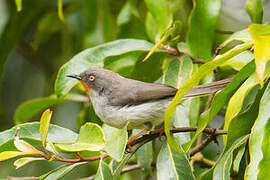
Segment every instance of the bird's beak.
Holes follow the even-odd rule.
[[[78,80],[82,80],[82,78],[78,75],[66,75],[66,77],[74,78]]]

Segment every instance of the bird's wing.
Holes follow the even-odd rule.
[[[132,83],[125,83],[124,85],[118,84],[118,86],[113,88],[125,89],[125,91],[114,91],[115,94],[109,98],[112,105],[126,105],[137,104],[148,101],[170,97],[172,97],[176,94],[177,90],[177,89],[170,86],[165,85],[156,83],[147,83],[139,81],[132,80],[131,79]],[[184,98],[194,97],[199,96],[203,96],[211,94],[223,89],[227,86],[227,84],[231,82],[232,78],[222,80],[202,85],[199,85],[192,88],[184,95]],[[122,94],[120,93],[124,92],[127,94]],[[139,87],[145,87],[143,88],[137,88]]]
[[[143,102],[159,99],[162,99],[168,97],[173,97],[177,91],[175,88],[161,84],[155,83],[147,83],[139,81],[132,80],[132,82],[130,83],[126,83],[123,85],[119,84],[116,88],[123,90],[121,91],[114,91],[110,99],[110,103],[113,105],[126,105],[139,104]],[[121,94],[121,92],[125,92],[127,94]]]

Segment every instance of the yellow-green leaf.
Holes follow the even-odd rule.
[[[28,152],[12,151],[3,151],[5,152],[1,152],[0,155],[0,162],[3,161],[19,156],[26,155],[36,155],[40,153],[34,152]]]
[[[23,158],[17,159],[14,163],[13,165],[17,168],[15,169],[17,169],[31,162],[39,160],[46,160],[44,158],[40,158],[30,157],[25,157]]]
[[[252,46],[252,42],[247,42],[245,43],[237,46],[222,55],[217,56],[214,60],[207,63],[201,66],[196,73],[193,74],[191,78],[186,81],[180,88],[176,94],[173,100],[170,104],[168,108],[165,112],[165,120],[164,127],[168,142],[171,147],[176,151],[183,154],[183,150],[177,145],[177,143],[170,134],[170,127],[172,118],[175,111],[183,96],[199,81],[205,76],[213,71],[214,69],[222,64],[234,56],[248,49]],[[189,150],[190,146],[191,145],[186,149]]]
[[[17,149],[23,152],[27,152],[32,153],[34,152],[38,154],[43,154],[43,153],[35,148],[35,147],[23,140],[20,140],[18,136],[17,135],[14,139],[14,144]]]
[[[98,151],[104,148],[105,146],[105,139],[103,131],[101,127],[94,123],[86,123],[85,125],[81,127],[80,132],[78,138],[76,142],[72,144],[57,144],[56,146],[62,150],[65,151],[69,152],[86,151]]]
[[[46,142],[49,126],[52,114],[52,110],[51,112],[50,109],[48,109],[44,111],[41,117],[40,122],[40,134],[43,146],[46,147]]]
[[[63,10],[63,5],[62,0],[58,0],[58,14],[59,18],[63,23],[65,20]]]
[[[254,52],[255,56],[256,70],[259,82],[262,88],[264,81],[264,77],[267,60],[268,62],[270,59],[270,25],[257,24],[253,24],[249,26],[249,32],[251,35],[254,42]]]
[[[15,3],[17,7],[17,11],[20,12],[22,9],[22,0],[15,0]]]

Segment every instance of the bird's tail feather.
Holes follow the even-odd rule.
[[[206,84],[196,86],[190,89],[184,96],[184,98],[200,96],[203,96],[211,94],[223,89],[232,81],[233,77],[229,78],[221,80]]]

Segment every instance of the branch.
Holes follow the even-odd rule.
[[[193,57],[191,54],[180,52],[175,48],[173,48],[167,45],[161,45],[161,49],[162,48],[166,50],[168,54],[175,56],[179,56],[180,59],[182,55],[185,54],[189,56],[193,62],[193,63],[200,64],[205,64],[206,62],[200,59]]]
[[[161,136],[165,136],[164,130],[163,132],[161,128],[160,130],[162,131],[157,130],[152,133],[144,135],[141,137],[137,139],[130,144],[132,146],[143,143],[144,144],[157,138]],[[178,128],[173,128],[171,131],[171,133],[175,133],[188,132],[193,132],[197,130],[197,127],[180,127]],[[219,130],[212,128],[205,128],[203,131],[204,133],[209,134],[219,135],[223,135],[227,134],[227,131],[223,130]]]

